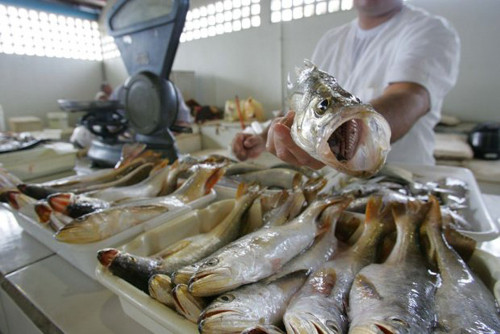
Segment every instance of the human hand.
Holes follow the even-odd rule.
[[[251,134],[243,133],[237,133],[232,142],[232,150],[238,160],[243,161],[247,160],[249,158],[257,158],[266,148],[265,144],[266,144],[264,137],[260,135]]]
[[[323,163],[317,160],[312,157],[294,142],[291,136],[291,126],[292,126],[295,113],[293,112],[288,112],[286,116],[277,118],[271,123],[267,138],[266,149],[280,159],[293,165],[300,166],[306,166],[315,169],[319,169],[325,166]]]

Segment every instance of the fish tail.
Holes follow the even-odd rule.
[[[461,257],[464,261],[468,262],[476,248],[477,242],[473,239],[467,236],[452,228],[448,227],[444,229],[444,236],[447,242]]]
[[[171,278],[167,275],[163,274],[153,274],[149,280],[148,285],[148,292],[151,297],[160,302],[168,306],[173,307],[174,305],[174,300],[172,294],[172,289],[173,287]]]
[[[68,205],[72,202],[72,199],[74,195],[70,193],[58,193],[48,197],[48,202],[51,208],[56,211],[59,212],[66,214],[67,212]]]
[[[428,211],[424,221],[420,229],[421,242],[426,250],[427,255],[431,262],[431,263],[437,264],[437,248],[439,244],[443,242],[442,237],[442,224],[443,222],[439,203],[436,197],[430,194],[429,199],[430,207]]]
[[[311,178],[307,180],[303,188],[304,194],[308,203],[311,203],[317,196],[320,191],[326,186],[327,182],[326,178],[322,177],[318,177],[316,178]]]
[[[114,260],[120,253],[120,251],[114,248],[104,248],[106,249],[102,249],[97,252],[97,258],[98,260],[101,264],[102,265],[107,268],[111,265]]]
[[[167,159],[163,159],[158,163],[154,166],[150,173],[150,174],[154,174],[161,171],[162,170],[167,167],[169,163],[169,159],[165,158]]]
[[[371,196],[368,201],[366,208],[365,215],[365,224],[382,224],[385,230],[389,231],[393,229],[392,203],[384,203],[383,198],[379,196]]]
[[[292,189],[296,189],[302,186],[302,174],[300,173],[295,173],[295,174],[292,181]]]
[[[241,197],[248,191],[249,185],[246,183],[241,182],[238,186],[235,197],[237,199]]]
[[[19,210],[20,209],[20,205],[18,201],[18,198],[21,194],[17,191],[8,191],[5,193],[5,197],[9,205],[15,209],[15,210]]]
[[[45,224],[49,223],[52,212],[52,210],[48,204],[44,202],[40,202],[42,203],[37,203],[34,208],[38,218],[40,222]]]
[[[73,221],[66,225],[57,231],[54,236],[59,241],[70,243],[89,243],[99,241],[100,237],[98,232],[96,226],[92,225],[79,221]]]

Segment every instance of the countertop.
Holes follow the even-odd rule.
[[[143,333],[151,332],[125,314],[120,304],[118,297],[97,282],[91,279],[26,233],[18,225],[16,219],[3,205],[0,209],[0,277],[1,281],[0,330],[2,334],[16,333]],[[482,194],[485,204],[492,218],[497,222],[500,217],[499,196]],[[492,241],[483,243],[479,246],[500,258],[500,237]]]

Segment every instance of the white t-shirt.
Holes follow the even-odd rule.
[[[322,36],[313,53],[312,60],[320,69],[336,77],[342,87],[366,102],[380,96],[388,85],[395,82],[413,82],[424,86],[430,94],[431,106],[430,111],[418,120],[406,135],[393,144],[387,161],[431,165],[435,163],[433,153],[435,144],[433,128],[439,122],[443,100],[445,96],[455,84],[457,80],[460,55],[460,42],[457,34],[451,25],[443,18],[431,15],[423,10],[406,4],[402,10],[388,21],[373,29],[367,30],[360,29],[357,20],[330,30]]]

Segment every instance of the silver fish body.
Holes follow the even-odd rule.
[[[411,333],[418,334],[431,333],[433,329],[435,316],[434,309],[435,276],[429,272],[426,260],[421,252],[418,231],[427,208],[417,202],[409,202],[405,204],[394,204],[393,213],[397,231],[397,240],[388,258],[381,264],[376,263],[368,265],[357,274],[353,282],[349,297],[349,312],[350,324],[349,333]]]
[[[290,107],[295,113],[294,121],[291,130],[292,137],[295,143],[316,159],[337,170],[350,175],[366,177],[374,174],[383,166],[390,148],[391,131],[389,125],[382,115],[376,112],[371,105],[362,103],[359,99],[343,89],[332,75],[319,70],[315,65],[306,60],[303,68],[297,71],[297,81],[288,85],[291,91],[289,101]]]
[[[431,208],[423,225],[423,229],[430,245],[430,256],[436,263],[440,276],[440,280],[435,297],[435,305],[438,323],[435,333],[500,333],[500,317],[496,301],[492,293],[470,268],[460,256],[451,248],[443,237],[441,230],[442,219],[440,213],[439,205],[435,197],[430,197]]]
[[[291,300],[284,317],[284,323],[289,333],[320,334],[328,333],[333,334],[346,333],[348,322],[346,307],[350,289],[355,276],[361,269],[375,260],[378,247],[383,236],[393,229],[389,220],[387,209],[382,209],[382,203],[381,199],[372,198],[368,204],[367,213],[367,218],[364,223],[364,228],[361,235],[354,245],[350,247],[342,246],[342,250],[337,251],[331,260],[325,263],[312,273],[304,285]]]
[[[258,230],[242,237],[229,244],[197,264],[199,268],[190,280],[189,289],[195,296],[211,296],[234,289],[244,284],[252,283],[276,273],[289,261],[305,249],[309,247],[320,232],[321,228],[318,223],[318,217],[326,207],[336,204],[344,208],[347,203],[346,199],[332,198],[315,201],[300,215],[292,221],[284,225]]]
[[[216,299],[202,312],[199,322],[199,332],[205,334],[212,333],[216,334],[233,333],[240,333],[250,327],[258,325],[279,325],[289,300],[304,282],[306,276],[302,273],[287,276],[268,284],[261,283],[261,282],[250,284],[235,290],[227,292]]]

